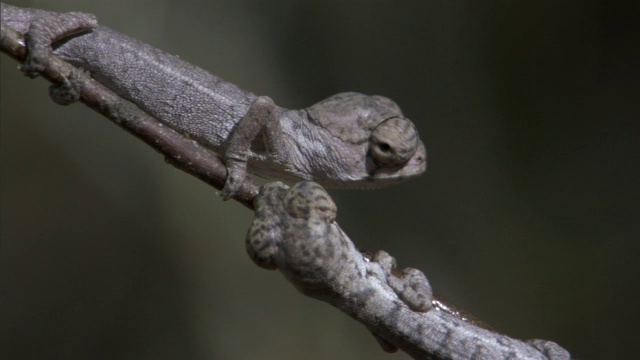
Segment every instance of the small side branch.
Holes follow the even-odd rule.
[[[101,114],[143,141],[165,156],[166,161],[176,167],[198,178],[219,190],[223,189],[227,174],[225,165],[220,159],[195,141],[184,137],[166,126],[140,109],[132,103],[122,98],[104,86],[92,79],[88,74],[68,63],[52,55],[47,59],[46,68],[41,75],[55,86],[64,86],[60,79],[73,79],[74,85],[80,96],[79,101]],[[27,56],[24,36],[2,23],[0,38],[0,50],[22,64]],[[251,179],[246,178],[242,187],[234,199],[248,208],[253,210],[253,200],[258,192],[259,187]]]

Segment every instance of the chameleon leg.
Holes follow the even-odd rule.
[[[28,76],[33,78],[47,71],[47,64],[49,59],[52,55],[52,44],[57,41],[63,40],[72,36],[92,29],[98,26],[95,16],[89,14],[76,12],[61,14],[54,14],[34,19],[30,25],[29,30],[26,34],[26,42],[29,52],[25,63],[21,66],[21,70]],[[79,95],[73,83],[74,73],[70,74],[61,76],[56,79],[58,85],[53,85],[50,89],[50,95],[55,102],[62,105],[66,105],[79,100]]]
[[[225,155],[225,161],[227,168],[227,179],[224,188],[219,194],[225,200],[231,198],[241,187],[247,174],[247,163],[248,159],[251,154],[251,145],[257,137],[262,135],[267,152],[276,156],[278,161],[286,162],[286,152],[277,112],[277,108],[272,99],[265,96],[261,96],[256,98],[250,107],[247,113],[238,123],[229,138]]]
[[[46,70],[46,61],[52,53],[52,44],[57,41],[63,40],[69,37],[92,29],[98,26],[97,21],[94,15],[77,12],[60,14],[54,13],[47,16],[34,19],[30,25],[29,30],[26,34],[26,41],[29,51],[27,59],[22,67],[22,71],[29,77],[36,77],[42,72]]]

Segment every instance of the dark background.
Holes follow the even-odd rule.
[[[392,97],[416,124],[429,152],[429,170],[423,177],[400,186],[372,191],[332,191],[339,208],[338,221],[355,243],[371,252],[382,248],[396,256],[400,265],[423,269],[437,292],[502,332],[516,338],[542,338],[556,341],[581,359],[629,358],[638,351],[638,278],[640,126],[640,21],[637,2],[593,1],[192,1],[56,1],[10,1],[13,5],[96,13],[100,22],[177,55],[255,93],[269,95],[281,106],[302,108],[338,92],[349,90]],[[162,157],[83,105],[59,107],[49,100],[45,80],[29,81],[16,71],[17,63],[1,54],[1,138],[0,349],[11,359],[64,358],[169,359],[405,359],[406,355],[385,355],[364,327],[327,305],[299,295],[279,274],[257,268],[244,252],[244,236],[253,215],[237,203],[220,201],[213,189],[164,163]]]

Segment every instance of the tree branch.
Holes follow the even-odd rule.
[[[438,301],[431,299],[431,288],[425,276],[416,269],[406,269],[399,275],[392,272],[395,260],[384,252],[379,252],[372,258],[362,255],[335,221],[335,205],[327,193],[317,184],[302,182],[289,189],[280,183],[268,184],[257,198],[256,218],[247,238],[247,248],[252,259],[260,266],[278,269],[305,295],[330,303],[366,326],[374,335],[386,351],[401,349],[417,359],[504,359],[508,358],[545,359],[570,359],[568,352],[554,343],[541,340],[522,342],[480,327],[448,312]],[[223,188],[226,178],[226,168],[220,159],[196,142],[180,135],[94,80],[83,71],[51,55],[42,76],[57,86],[64,86],[64,79],[73,78],[77,85],[81,102],[108,118],[164,155],[167,161],[176,167],[204,181],[219,190]],[[0,50],[22,63],[27,57],[24,36],[2,24],[0,39]],[[254,199],[258,193],[258,186],[247,178],[235,199],[250,209],[254,209]]]

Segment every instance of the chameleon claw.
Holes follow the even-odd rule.
[[[217,195],[221,197],[223,201],[227,201],[232,198],[234,197],[237,192],[237,190],[235,191],[232,190],[227,187],[227,184],[225,184],[224,189],[216,193]]]
[[[223,200],[226,201],[232,198],[237,194],[241,187],[244,181],[244,176],[240,177],[234,174],[230,171],[224,186],[222,190],[217,193],[218,196],[222,197]]]
[[[227,170],[227,176],[225,184],[222,190],[217,194],[222,197],[224,201],[228,200],[235,196],[242,186],[247,175],[247,168],[246,157],[241,156],[237,157],[227,153],[225,159]]]

